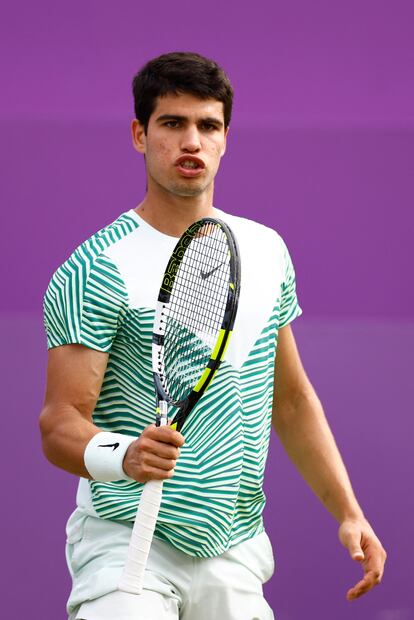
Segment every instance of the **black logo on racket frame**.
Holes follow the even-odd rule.
[[[185,232],[179,240],[171,256],[165,272],[163,278],[161,289],[164,293],[171,294],[177,272],[186,250],[199,229],[204,225],[204,220],[202,219],[191,225]],[[169,297],[162,300],[165,301],[169,301]]]

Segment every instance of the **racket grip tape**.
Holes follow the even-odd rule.
[[[162,497],[163,480],[150,480],[144,486],[132,532],[125,565],[118,587],[119,590],[134,594],[141,594],[143,587],[144,574],[157,520]]]

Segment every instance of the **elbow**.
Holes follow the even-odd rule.
[[[289,426],[289,420],[292,419],[293,413],[294,415],[295,408],[290,402],[283,404],[279,402],[278,403],[274,403],[272,413],[272,424],[275,431],[279,437],[283,434],[284,429]]]
[[[53,437],[54,426],[52,423],[52,415],[49,407],[45,405],[41,412],[38,420],[41,442],[42,450],[44,455],[48,461],[53,462],[51,457],[52,453]]]
[[[290,393],[286,398],[275,398],[273,405],[272,416],[272,424],[276,432],[279,436],[294,423],[297,423],[297,417],[299,413],[305,409],[303,406],[304,402],[309,403],[314,397],[314,391],[310,383],[306,388]]]

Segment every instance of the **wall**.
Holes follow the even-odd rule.
[[[245,6],[230,0],[225,4],[212,0],[207,6],[190,2],[149,4],[125,0],[121,3],[75,0],[69,5],[44,0],[41,4],[17,1],[3,10],[0,43],[4,92],[0,110],[0,150],[2,225],[2,287],[0,325],[3,348],[1,376],[3,380],[4,460],[2,523],[5,591],[1,602],[7,618],[62,619],[69,585],[63,554],[65,520],[73,507],[76,479],[48,465],[41,454],[36,421],[42,403],[46,355],[41,319],[41,298],[51,274],[78,243],[142,199],[145,185],[143,164],[130,144],[129,125],[132,116],[131,77],[149,57],[177,49],[198,51],[214,58],[228,71],[236,93],[228,150],[217,178],[215,204],[222,209],[253,218],[276,228],[287,241],[296,267],[298,294],[304,313],[293,325],[303,362],[325,408],[362,505],[390,554],[383,584],[358,602],[346,602],[345,591],[359,579],[360,571],[337,541],[336,525],[300,479],[274,436],[268,464],[266,524],[274,545],[277,569],[265,590],[279,620],[299,620],[304,617],[343,620],[407,620],[413,617],[412,570],[412,417],[411,378],[413,363],[414,333],[412,280],[414,113],[412,2],[396,0],[392,3],[365,0],[341,2],[295,0],[288,3],[261,0]]]

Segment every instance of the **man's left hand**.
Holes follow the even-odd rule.
[[[352,600],[361,596],[377,585],[381,582],[384,570],[384,566],[387,555],[382,545],[369,524],[364,518],[359,519],[348,519],[343,521],[340,526],[338,534],[341,542],[348,550],[352,559],[361,563],[364,571],[364,575],[363,579],[347,592],[347,599]]]

